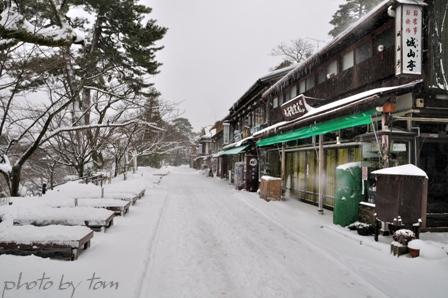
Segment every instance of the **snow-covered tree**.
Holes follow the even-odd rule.
[[[382,1],[380,0],[346,0],[345,3],[339,5],[338,9],[333,15],[330,24],[333,25],[333,29],[328,32],[330,36],[334,37],[343,31],[351,24],[358,20],[379,3]]]

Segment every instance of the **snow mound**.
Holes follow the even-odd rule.
[[[408,243],[408,247],[412,249],[419,249],[420,251],[420,257],[430,259],[443,259],[448,257],[447,253],[441,248],[419,239],[414,239],[416,240],[413,240]]]
[[[93,196],[97,195],[99,198],[101,195],[101,187],[97,186],[92,183],[86,184],[80,183],[77,181],[71,181],[73,182],[68,182],[55,188],[54,190],[50,191],[42,197],[47,198],[73,198],[87,196]]]

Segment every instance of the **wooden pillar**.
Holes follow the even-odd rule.
[[[318,162],[318,189],[319,193],[318,202],[318,212],[323,215],[324,211],[323,209],[324,187],[325,180],[324,177],[324,158],[323,139],[323,135],[319,135],[319,141]]]
[[[285,187],[286,185],[286,160],[285,143],[282,143],[281,156],[281,171],[282,187],[283,193],[286,189]]]

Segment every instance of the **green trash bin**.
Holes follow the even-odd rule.
[[[362,181],[361,162],[354,162],[340,165],[336,168],[336,190],[333,217],[333,223],[343,226],[346,226],[358,220],[358,212],[359,204],[362,199]]]

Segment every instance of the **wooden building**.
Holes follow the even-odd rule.
[[[287,73],[295,67],[288,67],[273,71],[258,79],[232,106],[229,110],[229,114],[222,120],[222,142],[223,146],[221,151],[217,152],[214,156],[218,159],[218,176],[232,180],[232,173],[235,171],[235,163],[253,160],[253,156],[257,156],[256,147],[253,138],[254,134],[268,126],[270,122],[270,107],[267,101],[262,98],[262,94]]]
[[[417,0],[391,0],[383,2],[303,63],[298,65],[262,94],[262,98],[270,108],[268,112],[269,126],[255,136],[262,170],[282,177],[287,195],[318,204],[320,209],[324,207],[333,208],[336,188],[335,170],[338,165],[356,161],[362,161],[365,200],[374,201],[374,182],[368,173],[373,170],[395,165],[414,164],[426,171],[429,177],[427,223],[429,227],[448,227],[448,77],[444,72],[448,67],[448,34],[441,32],[448,24],[447,18],[448,8],[446,0],[421,1]]]
[[[248,179],[265,174],[282,178],[285,195],[316,204],[320,208],[333,208],[336,189],[336,167],[351,162],[360,162],[362,167],[363,200],[375,203],[375,182],[370,172],[382,168],[407,164],[413,164],[424,170],[429,177],[426,222],[430,228],[448,228],[448,76],[445,72],[448,68],[448,35],[445,31],[448,26],[448,6],[446,0],[385,0],[304,62],[287,68],[275,71],[259,79],[235,102],[222,122],[222,132],[214,142],[221,138],[223,148],[212,155],[218,160],[217,175],[230,179],[237,162],[244,162]],[[246,185],[252,190],[253,185]]]

